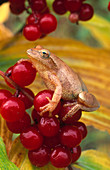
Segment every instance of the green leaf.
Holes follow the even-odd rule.
[[[78,168],[82,170],[110,170],[110,157],[107,155],[101,152],[99,152],[95,150],[86,150],[88,151],[83,151],[81,156],[77,162],[76,166],[74,163],[73,167]]]
[[[18,168],[14,165],[16,164],[14,164],[10,161],[9,160],[7,156],[7,155],[6,151],[5,146],[1,137],[0,138],[0,170],[5,170],[3,169],[10,170],[18,170]]]
[[[82,25],[89,30],[90,30],[90,32],[93,36],[93,37],[99,41],[99,43],[101,43],[103,47],[110,49],[110,22],[108,21],[104,18],[100,16],[96,15],[94,15],[94,17],[90,20],[86,22],[81,22]]]

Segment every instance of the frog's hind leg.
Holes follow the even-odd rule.
[[[97,110],[97,106],[96,108],[94,107],[95,108],[90,108],[81,104],[77,103],[77,104],[73,106],[69,112],[64,116],[62,120],[65,121],[68,117],[72,117],[77,111],[81,109],[81,110],[91,112],[89,111],[93,111]]]

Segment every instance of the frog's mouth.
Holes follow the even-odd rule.
[[[27,55],[28,54],[30,58],[35,58],[35,56],[36,56],[40,53],[37,51],[32,49],[28,49],[27,51]]]

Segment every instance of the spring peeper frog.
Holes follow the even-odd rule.
[[[26,50],[29,56],[28,57],[30,58],[32,63],[35,67],[41,77],[45,83],[48,89],[50,89],[54,91],[54,93],[51,101],[48,97],[49,103],[44,106],[40,108],[41,112],[41,114],[42,116],[44,112],[48,111],[51,113],[56,107],[61,98],[65,100],[72,100],[77,99],[76,102],[75,101],[72,108],[63,118],[63,120],[66,120],[67,117],[71,117],[80,109],[86,111],[94,111],[100,107],[99,103],[95,97],[95,96],[88,92],[88,91],[85,85],[77,73],[74,71],[59,58],[48,50],[47,50],[39,45],[34,48]]]

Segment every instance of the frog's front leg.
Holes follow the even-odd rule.
[[[60,100],[62,96],[62,88],[61,84],[59,80],[55,74],[51,74],[51,73],[47,71],[45,74],[47,74],[46,78],[45,79],[45,83],[47,81],[48,82],[55,86],[54,94],[53,95],[52,100],[50,100],[47,96],[47,98],[49,102],[49,103],[42,107],[40,107],[41,112],[40,113],[41,117],[43,114],[43,113],[49,111],[49,116],[51,117],[52,116],[51,113],[56,107]]]

